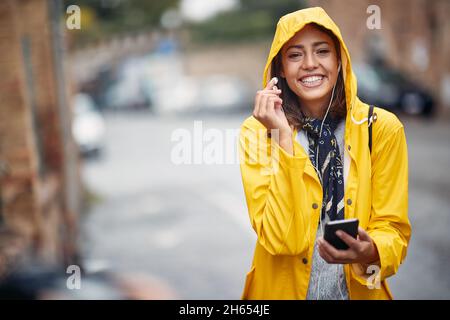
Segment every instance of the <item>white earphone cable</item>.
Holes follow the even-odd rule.
[[[324,117],[321,123],[320,131],[319,134],[318,141],[320,141],[322,133],[323,125],[329,112],[333,100],[335,88],[337,83],[337,79],[332,89],[332,93],[328,107]],[[318,169],[318,156],[320,143],[321,142],[317,143],[316,151],[315,164],[312,165],[315,169],[319,177],[320,181],[323,187],[323,181],[322,176],[319,170]],[[322,221],[322,215],[323,203],[322,205],[319,217],[319,226],[321,233],[322,238],[324,235],[324,227]],[[317,300],[319,300],[320,294],[320,284],[323,270],[320,270],[319,275],[319,277],[317,287]],[[339,286],[339,278],[338,280],[338,288],[342,298],[344,301],[344,298]],[[338,72],[339,74],[341,66],[341,63],[339,63]],[[339,277],[338,269],[337,271],[336,269],[336,273],[338,277]]]

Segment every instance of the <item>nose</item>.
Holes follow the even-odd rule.
[[[302,64],[303,69],[308,70],[314,69],[316,68],[318,64],[316,59],[314,56],[314,54],[306,54],[305,58],[303,61],[303,66]]]

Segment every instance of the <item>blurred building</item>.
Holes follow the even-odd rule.
[[[348,0],[344,1],[332,0],[308,0],[309,6],[322,6],[339,27],[349,49],[353,60],[366,60],[374,55],[385,58],[390,65],[403,71],[412,79],[419,83],[432,92],[438,103],[437,114],[450,116],[450,36],[450,21],[448,17],[450,10],[450,2],[446,0],[398,0],[394,1],[382,0]],[[368,8],[372,5],[378,6],[381,20],[381,29],[368,29],[367,20],[375,12]]]
[[[67,101],[68,91],[63,60],[64,47],[63,38],[64,25],[59,19],[64,16],[64,11],[59,0],[2,0],[0,6],[0,119],[0,274],[16,256],[29,255],[49,263],[57,264],[73,262],[76,252],[76,224],[80,201],[80,181],[78,169],[78,152],[71,136],[71,120],[70,109]]]

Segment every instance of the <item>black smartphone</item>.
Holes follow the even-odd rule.
[[[356,219],[350,219],[330,221],[325,224],[324,239],[333,246],[337,249],[342,250],[346,250],[349,248],[347,244],[340,239],[336,234],[336,231],[341,230],[345,232],[351,236],[356,239],[357,238],[358,230],[359,220],[355,218]]]

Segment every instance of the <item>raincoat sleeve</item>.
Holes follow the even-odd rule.
[[[410,238],[411,228],[408,217],[408,159],[406,139],[403,127],[397,119],[397,127],[393,130],[386,130],[376,142],[380,146],[372,156],[372,210],[367,231],[377,247],[380,259],[378,262],[379,270],[372,269],[377,275],[373,280],[382,281],[396,273],[400,265],[406,256],[408,243]],[[357,279],[366,286],[368,277],[365,268],[360,267],[356,269],[358,275]]]
[[[305,185],[302,178],[305,164],[305,158],[293,156],[287,153],[275,142],[271,143],[272,139],[268,138],[266,128],[254,118],[250,117],[242,124],[239,140],[239,148],[241,173],[251,224],[257,235],[258,242],[272,255],[297,255],[307,252],[309,235],[307,229],[308,223],[304,205],[307,201]]]

